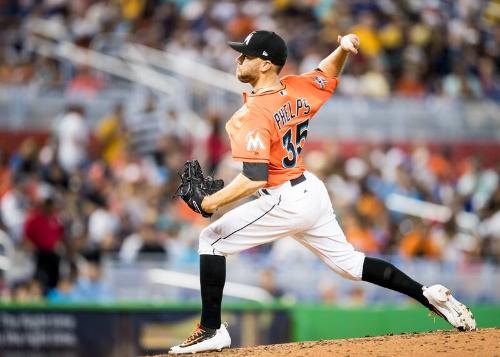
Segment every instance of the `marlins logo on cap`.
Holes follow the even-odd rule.
[[[253,32],[248,35],[247,36],[243,42],[246,45],[248,45],[252,37],[255,33],[255,31]]]
[[[285,42],[279,35],[274,32],[258,30],[260,31],[254,31],[247,35],[243,42],[228,42],[230,47],[243,54],[249,56],[262,58],[271,62],[276,65],[281,66],[285,64],[287,56],[287,47]]]

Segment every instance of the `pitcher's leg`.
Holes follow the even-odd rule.
[[[380,259],[366,257],[364,263],[362,280],[370,282],[380,286],[394,290],[407,295],[413,298],[442,317],[459,330],[465,330],[469,331],[476,329],[476,322],[473,315],[468,308],[453,297],[449,289],[441,285],[435,285],[427,287],[415,281],[393,265]]]
[[[374,258],[366,257],[363,253],[356,251],[352,245],[348,242],[346,237],[335,218],[318,227],[314,227],[309,231],[303,235],[303,244],[307,246],[321,258],[330,268],[346,278],[353,280],[363,280],[407,295],[415,299],[427,307],[431,307],[427,298],[423,295],[422,284],[415,281],[391,264],[383,260]]]
[[[318,222],[302,235],[303,244],[307,246],[314,252],[333,270],[345,277],[354,280],[362,280],[403,293],[415,299],[430,309],[429,300],[423,295],[422,284],[415,281],[391,264],[385,261],[378,259],[366,257],[363,253],[357,252],[354,248],[348,241],[334,214],[330,198],[324,184],[320,182],[321,191],[320,195],[321,199],[321,206],[324,210],[323,214],[319,216]]]
[[[325,223],[313,228],[306,232],[295,236],[298,241],[309,249],[315,254],[331,269],[345,278],[352,280],[361,280],[363,271],[363,265],[365,258],[364,253],[355,250],[353,246],[347,241],[345,235],[332,214],[333,217]]]
[[[415,281],[408,276],[389,262],[376,258],[366,257],[363,266],[362,280],[402,293],[411,297],[418,301],[427,308],[431,309],[431,305],[427,299],[423,294],[423,285]]]
[[[201,320],[200,322],[202,326],[213,329],[218,329],[221,325],[221,305],[226,276],[226,259],[224,256],[212,255],[200,255],[200,280],[202,307]]]
[[[216,329],[221,326],[221,304],[226,272],[225,263],[225,255],[237,253],[241,251],[276,239],[288,234],[289,221],[284,213],[279,211],[280,197],[267,197],[249,202],[232,210],[208,226],[201,232],[199,249],[200,257],[200,278],[202,306],[201,326]]]
[[[474,317],[468,308],[453,297],[449,289],[441,285],[426,287],[414,280],[390,263],[376,258],[365,257],[363,253],[357,252],[347,240],[336,220],[334,219],[327,223],[313,229],[296,238],[314,252],[333,270],[345,277],[354,280],[363,280],[404,294],[413,298],[426,307],[437,313],[459,330],[472,330],[476,328],[476,323]]]
[[[295,224],[300,224],[300,219],[291,220],[290,216],[293,212],[293,207],[280,209],[281,197],[270,196],[249,202],[230,211],[201,231],[199,242],[200,266],[200,278],[202,305],[201,322],[189,338],[181,344],[170,349],[169,353],[176,354],[197,352],[220,349],[230,346],[231,340],[225,325],[221,323],[221,308],[226,269],[225,262],[225,255],[234,254],[249,248],[266,243],[285,236],[289,236]]]

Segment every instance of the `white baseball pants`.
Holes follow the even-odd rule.
[[[346,278],[353,280],[361,280],[363,265],[365,255],[355,250],[347,240],[336,219],[327,190],[323,182],[310,172],[304,172],[306,180],[294,186],[289,181],[279,186],[265,189],[270,194],[263,194],[257,199],[244,204],[230,211],[201,231],[199,242],[199,254],[227,255],[237,253],[249,248],[273,241],[285,237],[292,237],[312,251],[334,271]]]

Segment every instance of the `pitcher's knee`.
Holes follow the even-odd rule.
[[[212,246],[219,238],[213,230],[208,226],[201,231],[199,238],[199,245],[198,254],[224,255],[218,251]]]
[[[330,267],[330,268],[345,278],[351,280],[359,281],[362,277],[363,266],[365,255],[362,253],[357,251],[353,251],[343,255],[332,257],[330,263],[326,262]]]
[[[200,233],[200,237],[198,239],[198,254],[214,254],[213,251],[212,245],[211,245],[214,241],[214,233],[209,227],[205,227]]]

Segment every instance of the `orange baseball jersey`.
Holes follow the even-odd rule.
[[[226,125],[226,130],[229,135],[233,159],[246,162],[263,163],[268,163],[269,171],[267,187],[276,186],[301,175],[305,170],[303,160],[300,154],[305,145],[310,120],[333,93],[337,85],[337,79],[328,77],[319,69],[299,75],[284,76],[281,80],[282,88],[276,91],[253,94],[243,93],[244,104],[231,118]]]

